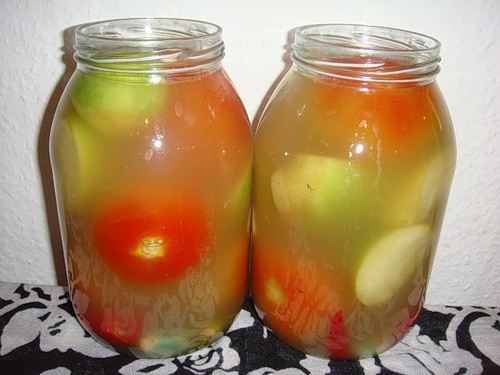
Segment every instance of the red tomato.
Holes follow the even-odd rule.
[[[122,316],[119,315],[115,317],[110,317],[107,319],[103,319],[100,328],[100,334],[103,339],[109,342],[117,342],[129,345],[135,342],[140,337],[141,331],[141,326],[138,322],[134,322],[132,317]]]
[[[378,126],[383,137],[382,141],[394,148],[394,150],[401,152],[406,148],[412,149],[420,144],[425,139],[432,134],[433,124],[435,120],[429,97],[429,88],[424,86],[423,86],[396,89],[376,89],[372,91],[373,101],[373,106],[372,110],[374,115],[373,123]]]
[[[129,305],[118,308],[104,307],[106,308],[98,307],[90,308],[83,314],[79,314],[77,310],[77,315],[86,329],[94,335],[108,343],[114,346],[119,345],[130,345],[136,342],[141,337],[144,317],[144,312],[137,308]]]
[[[348,336],[343,322],[343,318],[342,311],[338,311],[331,319],[328,334],[328,348],[330,355],[334,358],[338,358],[347,359],[351,357],[351,351],[349,348],[350,340]]]
[[[198,264],[206,249],[209,238],[209,233],[206,214],[202,205],[192,203],[186,200],[179,199],[171,202],[146,203],[133,200],[121,201],[105,208],[94,223],[95,245],[104,259],[115,272],[122,277],[139,284],[160,285],[180,277],[185,273],[187,269]]]
[[[365,86],[351,82],[331,82],[327,79],[313,83],[305,79],[301,79],[302,84],[297,103],[307,103],[301,118],[314,132],[319,147],[324,147],[327,143],[332,151],[338,153],[339,157],[365,158],[378,160],[382,151],[385,157],[395,158],[401,156],[413,157],[414,153],[423,143],[431,141],[438,125],[435,111],[430,98],[433,87],[424,86],[404,87],[389,87],[371,83]]]
[[[252,137],[248,118],[243,105],[233,86],[223,71],[220,71],[200,79],[193,79],[181,80],[169,86],[171,100],[166,104],[166,119],[165,123],[175,129],[174,134],[178,134],[193,142],[198,142],[197,146],[211,148],[219,152],[222,146],[226,153],[235,157],[243,150],[248,153],[252,148]]]
[[[284,257],[277,254],[273,254],[272,249],[260,250],[253,253],[251,281],[253,298],[257,308],[264,313],[263,319],[265,323],[277,336],[290,345],[300,350],[306,350],[322,356],[331,356],[335,358],[350,358],[350,341],[347,335],[342,322],[341,287],[332,271],[327,271],[305,257],[297,256]]]

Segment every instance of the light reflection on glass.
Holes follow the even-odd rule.
[[[161,82],[161,77],[158,75],[151,75],[149,79],[149,82],[152,84],[157,84]]]
[[[154,138],[153,143],[154,148],[158,149],[161,148],[162,144],[162,141],[159,139],[155,139]]]
[[[356,144],[355,150],[356,154],[360,154],[362,153],[364,149],[364,145],[362,144],[358,144],[357,146]]]

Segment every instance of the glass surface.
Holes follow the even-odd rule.
[[[247,279],[252,163],[252,137],[245,109],[221,66],[220,32],[216,36],[210,35],[208,44],[203,37],[180,35],[179,54],[149,46],[150,39],[134,36],[134,43],[117,36],[109,43],[87,33],[84,38],[76,39],[78,68],[67,87],[57,110],[51,136],[51,153],[71,299],[76,313],[82,324],[96,339],[118,351],[140,357],[169,357],[186,353],[206,346],[225,332],[240,309],[247,291]],[[122,29],[122,24],[111,21],[101,26],[84,26],[79,32],[103,28]],[[192,53],[206,53],[197,63],[184,63]],[[87,54],[90,49],[100,44],[99,54]],[[216,56],[212,54],[214,44],[220,49]],[[160,19],[145,24],[162,25]],[[131,52],[129,45],[141,49]]]
[[[277,88],[259,123],[255,141],[253,240],[251,287],[255,305],[265,324],[284,342],[306,353],[333,358],[358,358],[380,353],[400,341],[416,321],[421,311],[453,174],[456,154],[453,130],[444,100],[433,78],[438,71],[436,50],[422,61],[418,60],[430,50],[423,46],[424,54],[412,47],[402,54],[398,42],[385,42],[382,47],[353,44],[350,38],[339,38],[340,31],[351,33],[349,26],[335,29],[335,36],[326,36],[333,28],[316,26],[313,40],[303,37],[308,28],[298,29],[293,55],[294,65]],[[378,41],[368,36],[361,39],[357,25],[354,29],[358,39]],[[317,46],[317,34],[321,34],[321,45]]]

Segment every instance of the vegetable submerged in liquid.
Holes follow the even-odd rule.
[[[223,71],[218,70],[212,73],[153,80],[151,75],[77,72],[70,83],[56,115],[51,148],[71,296],[76,313],[85,327],[95,338],[119,351],[141,357],[170,357],[201,348],[221,336],[229,326],[242,305],[247,289],[247,276],[252,157],[252,138],[247,118],[241,102]]]
[[[434,83],[425,85],[361,83],[322,76],[308,77],[292,70],[283,80],[264,112],[256,134],[255,147],[254,214],[251,286],[255,305],[265,324],[284,342],[307,353],[334,358],[357,358],[382,352],[399,341],[415,322],[422,307],[429,273],[442,221],[455,161],[455,147],[450,121],[438,88]]]

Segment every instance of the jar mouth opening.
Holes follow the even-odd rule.
[[[78,26],[75,32],[75,59],[85,70],[103,70],[108,71],[153,73],[173,71],[179,72],[215,66],[224,57],[224,45],[222,37],[222,28],[215,24],[203,21],[177,18],[126,18],[89,23]]]
[[[410,52],[417,52],[439,51],[440,47],[440,42],[436,39],[426,35],[401,29],[387,27],[356,24],[318,24],[299,27],[296,32],[296,39],[306,39],[314,43],[327,47],[369,53],[384,53],[407,54]]]
[[[150,42],[165,43],[200,40],[212,37],[222,37],[222,31],[221,27],[215,24],[203,21],[177,18],[127,18],[125,19],[107,20],[84,24],[77,27],[76,32],[76,38],[91,38],[103,40],[110,42],[117,41],[131,43],[137,42],[138,43]]]
[[[382,82],[427,82],[432,81],[439,71],[439,62],[440,42],[433,38],[416,32],[387,27],[355,24],[318,24],[299,27],[296,31],[291,57],[296,65],[307,70],[319,72],[323,74],[354,80]]]

